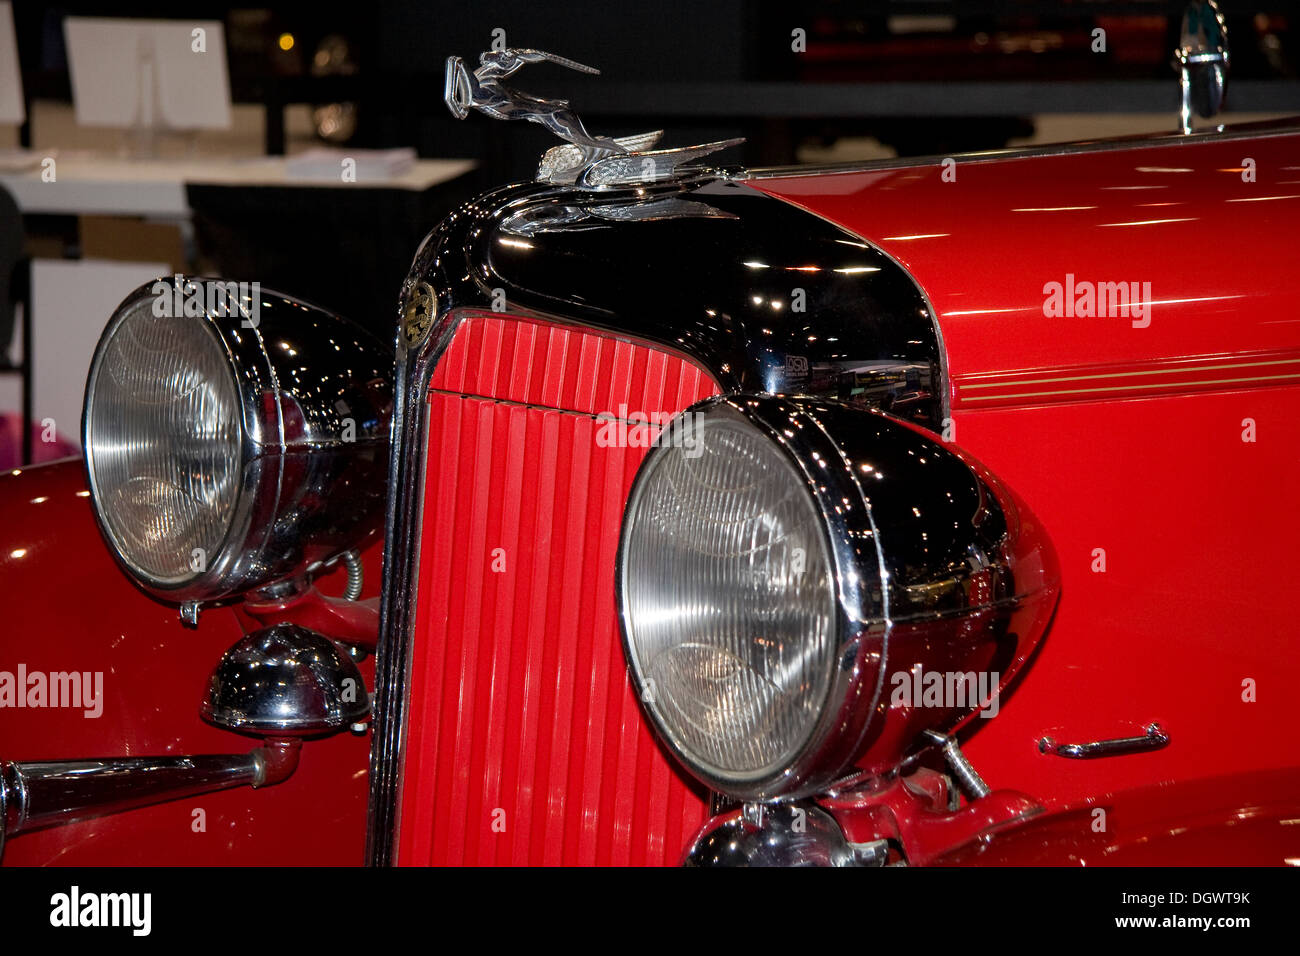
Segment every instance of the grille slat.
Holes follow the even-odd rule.
[[[676,411],[716,391],[711,380],[674,355],[581,330],[487,315],[466,318],[432,376],[418,603],[415,618],[397,862],[407,864],[523,864],[672,863],[705,816],[703,792],[687,784],[652,738],[627,678],[615,614],[614,571],[622,508],[645,449],[598,446],[599,413],[626,409],[650,414]],[[494,548],[504,548],[505,570],[493,570]],[[496,810],[504,810],[505,833],[492,829]]]

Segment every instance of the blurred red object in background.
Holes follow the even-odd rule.
[[[80,454],[80,448],[76,443],[61,436],[51,428],[48,432],[39,422],[31,422],[28,426],[31,430],[32,462],[22,462],[22,416],[16,413],[0,413],[0,469],[12,469],[23,465],[47,462]]]

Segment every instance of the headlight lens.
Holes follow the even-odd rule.
[[[621,552],[623,617],[628,651],[643,701],[661,731],[696,772],[731,786],[777,776],[806,745],[823,711],[835,663],[837,616],[829,542],[804,477],[774,442],[724,405],[703,413],[690,413],[675,425],[670,442],[655,451],[638,478],[626,514]]]
[[[147,299],[125,312],[106,335],[91,370],[86,428],[88,472],[106,529],[123,560],[138,574],[159,585],[172,585],[192,578],[208,556],[217,555],[232,521],[240,488],[240,402],[229,358],[207,322],[190,317],[154,317]]]

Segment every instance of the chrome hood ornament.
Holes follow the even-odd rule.
[[[599,75],[600,70],[557,55],[534,49],[508,49],[480,53],[480,66],[471,73],[460,56],[447,58],[443,99],[454,116],[464,120],[472,108],[499,120],[525,120],[542,125],[568,143],[549,149],[542,158],[537,175],[539,181],[595,186],[659,181],[676,177],[679,167],[714,151],[743,142],[743,137],[675,149],[652,150],[662,136],[662,130],[620,138],[592,136],[566,100],[540,98],[517,90],[502,82],[527,64],[549,62],[580,72]]]
[[[591,136],[566,100],[548,100],[518,91],[501,82],[527,65],[533,63],[550,62],[580,72],[598,75],[600,70],[560,56],[533,49],[507,49],[500,51],[488,51],[480,54],[480,67],[471,74],[459,57],[448,57],[446,70],[445,99],[449,108],[458,119],[465,119],[471,107],[501,120],[522,119],[542,125],[558,136],[580,147],[592,156],[626,152],[625,148],[613,139]]]

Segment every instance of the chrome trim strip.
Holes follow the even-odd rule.
[[[429,418],[426,396],[434,368],[451,341],[464,308],[490,309],[491,290],[479,276],[484,270],[473,261],[471,235],[480,221],[493,211],[505,209],[551,187],[536,185],[498,188],[456,209],[432,230],[416,252],[412,268],[402,287],[397,316],[394,410],[390,434],[390,478],[385,521],[384,572],[372,713],[369,808],[365,857],[368,865],[387,866],[396,862],[396,838],[400,812],[400,777],[404,762],[407,713],[406,678],[411,666],[412,636],[420,556],[419,542],[425,482],[425,452]],[[408,306],[436,287],[432,322],[409,325]]]
[[[1273,350],[1220,355],[1196,355],[1111,365],[1056,366],[973,373],[956,376],[952,383],[957,408],[1021,407],[1049,404],[1181,396],[1224,390],[1231,385],[1240,389],[1285,386],[1300,378],[1300,368],[1288,371],[1287,367],[1300,365],[1300,352]]]

